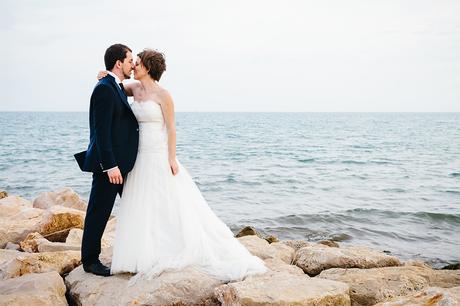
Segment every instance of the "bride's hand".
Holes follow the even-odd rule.
[[[107,77],[108,72],[106,71],[99,71],[98,76],[97,74],[97,79],[99,80],[105,77],[106,75]]]
[[[172,173],[175,177],[179,171],[179,168],[176,160],[174,159],[170,159],[169,162]]]

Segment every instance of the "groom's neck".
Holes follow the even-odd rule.
[[[114,68],[111,72],[116,75],[119,79],[121,81],[123,81],[125,78],[123,73],[122,72],[122,71],[115,69]]]

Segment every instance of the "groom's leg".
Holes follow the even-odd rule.
[[[91,191],[86,214],[82,242],[81,255],[82,263],[89,264],[96,262],[99,258],[99,254],[101,253],[101,239],[112,210],[116,196],[120,191],[122,185],[111,184],[106,173],[100,173],[96,174],[93,174],[93,179]]]

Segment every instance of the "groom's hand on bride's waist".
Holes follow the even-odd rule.
[[[107,171],[108,176],[110,183],[115,184],[122,184],[123,182],[123,178],[120,171],[118,167],[116,167]]]

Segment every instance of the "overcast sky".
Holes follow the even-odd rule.
[[[136,53],[147,47],[158,49],[166,54],[167,69],[160,83],[171,91],[177,111],[450,111],[460,112],[460,1],[422,0],[406,1],[402,0],[322,1],[295,0],[281,1],[266,0],[136,1],[54,1],[46,0],[34,1],[2,0],[0,6],[0,66],[5,70],[0,76],[0,111],[87,111],[91,92],[99,70],[103,69],[103,54],[110,43],[126,43]]]

